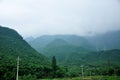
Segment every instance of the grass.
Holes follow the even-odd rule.
[[[85,79],[81,79],[81,77],[69,78],[62,78],[50,79],[39,79],[42,80],[120,80],[120,76],[93,76],[89,77],[91,76],[87,76],[85,77],[83,78]]]

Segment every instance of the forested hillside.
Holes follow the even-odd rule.
[[[50,58],[52,58],[52,56],[56,56],[58,62],[60,62],[60,63],[65,61],[65,60],[69,55],[73,53],[84,52],[89,51],[84,48],[73,45],[69,43],[64,40],[60,39],[56,39],[54,40],[50,43],[46,45],[47,46],[42,49],[44,50],[41,50],[42,53]]]
[[[90,40],[87,38],[77,36],[73,35],[63,35],[49,36],[45,35],[47,36],[43,36],[35,39],[29,42],[30,45],[31,43],[31,46],[43,54],[51,59],[53,57],[51,56],[56,56],[56,58],[59,64],[61,64],[67,66],[73,66],[77,65],[75,66],[80,66],[81,64],[89,66],[90,65],[96,66],[107,65],[109,61],[111,65],[115,65],[119,66],[120,64],[119,65],[120,59],[120,50],[116,48],[115,49],[107,50],[108,49],[104,50],[97,50],[96,47],[95,43]],[[111,46],[107,45],[105,45],[109,47]],[[119,38],[118,36],[117,40]],[[104,48],[103,45],[102,48]],[[118,41],[117,43],[119,44]],[[111,44],[113,44],[112,42]]]
[[[120,75],[119,73],[120,69],[120,51],[119,49],[105,50],[96,51],[94,50],[95,48],[87,39],[73,35],[46,36],[42,36],[42,37],[36,39],[30,38],[31,39],[29,43],[31,43],[31,46],[14,30],[4,27],[1,26],[0,29],[0,80],[15,80],[16,76],[16,72],[17,58],[19,55],[20,59],[19,64],[20,62],[19,69],[19,79],[22,80],[27,80],[32,79],[30,80],[35,80],[43,78],[47,78],[64,77],[73,77],[78,76],[83,73],[81,73],[81,65],[84,65],[84,73],[85,75],[89,75],[90,70],[92,73],[90,74],[95,75],[114,75],[112,74]],[[41,53],[39,53],[36,51],[37,50]],[[34,47],[35,49],[31,48]],[[114,70],[115,68],[115,72]]]
[[[76,65],[80,66],[82,64],[90,66],[89,65],[97,66],[108,65],[108,64],[112,66],[119,66],[120,65],[119,61],[120,63],[120,50],[116,49],[112,50],[101,51],[95,52],[89,52],[91,51],[84,53],[86,52],[83,52],[73,53],[68,56],[64,62],[69,65]]]
[[[14,30],[8,28],[2,27],[0,25],[0,80],[15,80],[16,72],[16,68],[17,58],[19,55],[20,59],[20,72],[19,76],[27,75],[31,74],[32,75],[39,74],[41,70],[45,67],[49,66],[50,65],[50,61],[49,63],[48,58],[39,53],[32,48],[18,33]],[[42,75],[42,73],[46,73],[45,72],[41,72],[41,75],[40,75],[36,77],[41,77]],[[39,72],[35,70],[39,69]]]
[[[29,40],[29,38],[27,38],[27,42],[34,48],[39,52],[42,52],[40,51],[44,49],[42,48],[44,48],[49,44],[54,41],[54,40],[59,39],[63,40],[70,44],[74,46],[81,47],[85,48],[89,50],[94,50],[95,48],[88,40],[83,37],[78,36],[74,35],[52,35],[54,36],[50,35],[46,35],[44,36],[38,37],[32,40]]]
[[[93,36],[84,36],[84,37],[73,35],[56,35],[52,36],[48,35],[35,38],[36,39],[30,38],[26,39],[30,45],[38,51],[40,52],[46,45],[56,39],[60,39],[64,40],[69,43],[75,46],[77,46],[85,48],[91,50],[96,50],[94,51],[103,50],[118,49],[120,49],[120,31],[111,31],[101,34],[97,34]]]

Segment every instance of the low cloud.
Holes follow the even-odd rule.
[[[104,33],[108,31],[116,30],[120,30],[120,1],[118,0],[9,0],[11,1],[6,0],[2,0],[1,2],[0,0],[0,25],[6,26],[12,28],[16,30],[25,37],[32,36],[37,36],[47,34],[70,34],[85,35],[97,33]]]

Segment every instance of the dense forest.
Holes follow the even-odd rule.
[[[35,38],[33,38],[31,37],[26,39],[29,44],[35,49],[39,52],[46,56],[50,59],[52,59],[53,56],[57,56],[56,57],[58,64],[59,65],[67,69],[68,70],[67,74],[71,76],[78,76],[81,74],[81,70],[80,66],[83,65],[84,65],[85,70],[85,74],[88,75],[89,75],[90,70],[92,70],[93,74],[99,75],[101,74],[108,75],[109,73],[108,70],[110,69],[112,73],[110,73],[110,74],[119,73],[120,61],[120,52],[119,41],[118,41],[120,37],[118,36],[120,35],[116,34],[120,32],[118,31],[114,32],[111,32],[97,36],[98,38],[99,36],[98,40],[95,39],[97,39],[96,36],[86,37],[82,37],[74,35],[47,35]],[[94,44],[96,43],[100,43],[101,45],[102,46]],[[109,41],[107,43],[107,38],[108,38]],[[119,72],[113,72],[117,70]],[[99,39],[104,39],[100,41]],[[115,43],[114,45],[114,41],[116,41]],[[106,38],[105,38],[105,36],[108,37]],[[95,73],[93,72],[96,71]],[[103,44],[104,42],[104,46]],[[108,44],[109,42],[109,46]],[[118,45],[115,45],[116,44]]]
[[[58,63],[63,64],[63,63],[66,64],[75,64],[79,65],[84,64],[96,65],[100,65],[105,64],[108,60],[112,61],[110,62],[116,65],[119,65],[120,52],[119,47],[115,46],[113,42],[111,41],[111,44],[109,45],[106,44],[106,48],[111,47],[111,46],[115,48],[109,49],[105,49],[103,45],[103,49],[100,49],[93,44],[93,41],[92,43],[89,37],[89,39],[85,37],[82,37],[74,35],[57,35],[53,36],[47,35],[49,36],[45,35],[47,36],[43,36],[33,39],[26,39],[31,46],[39,52],[41,52],[41,53],[49,58],[52,58],[52,56],[56,56]],[[112,33],[110,33],[114,35],[111,35],[112,40],[118,40],[119,38],[119,36],[112,38],[115,34],[115,31],[114,34]],[[120,43],[118,42],[114,42],[118,44]],[[104,40],[101,42],[100,43],[104,42]],[[106,43],[106,38],[105,41]],[[110,41],[108,41],[109,42],[110,44]]]
[[[17,58],[19,55],[20,59],[20,63],[19,76],[23,77],[26,76],[30,75],[34,76],[35,74],[36,78],[44,78],[49,76],[50,77],[52,69],[50,65],[51,65],[51,63],[48,59],[48,58],[34,50],[19,34],[15,31],[11,29],[3,27],[0,27],[0,80],[15,80],[16,76],[16,72]]]
[[[117,49],[101,50],[97,51],[96,48],[92,42],[87,39],[86,38],[73,35],[45,36],[40,37],[36,39],[34,39],[28,40],[28,44],[15,30],[0,26],[0,80],[14,80],[16,79],[17,65],[17,59],[18,55],[20,59],[19,63],[19,80],[35,80],[45,78],[52,78],[71,77],[77,77],[81,75],[82,75],[81,68],[82,70],[81,65],[83,65],[84,73],[85,76],[93,75],[91,76],[100,75],[107,75],[111,76],[113,75],[120,76],[120,50],[119,48]]]

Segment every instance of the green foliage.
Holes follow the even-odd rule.
[[[39,52],[41,52],[46,49],[43,49],[49,46],[52,46],[50,47],[54,46],[55,47],[59,45],[70,45],[74,46],[83,47],[83,48],[91,50],[92,49],[93,51],[94,47],[88,40],[83,37],[78,36],[74,35],[57,35],[53,36],[47,35],[46,36],[42,36],[35,39],[31,41],[28,40],[28,43]],[[45,54],[44,52],[43,54]],[[52,56],[54,56],[53,54]]]
[[[119,69],[118,67],[115,73],[114,71],[115,67],[119,66],[120,58],[120,50],[118,49],[109,50],[103,51],[91,51],[90,49],[94,50],[92,49],[95,48],[82,37],[74,36],[64,35],[62,36],[58,35],[56,36],[43,36],[32,41],[32,45],[30,41],[29,43],[37,50],[43,52],[43,54],[52,59],[52,56],[56,56],[56,58],[58,62],[59,65],[64,66],[68,66],[67,68],[67,72],[64,67],[61,69],[64,69],[63,72],[65,73],[64,76],[71,77],[73,77],[81,75],[81,70],[80,68],[81,64],[86,66],[84,70],[85,75],[90,75],[90,71],[91,73],[91,75],[119,75]],[[45,46],[38,45],[40,46],[38,48],[36,43],[34,46],[34,41],[43,45]],[[42,43],[39,42],[43,41],[42,42]]]
[[[0,80],[15,80],[16,78],[16,70],[17,72],[16,68],[17,58],[19,55],[20,59],[19,64],[20,62],[19,69],[19,79],[22,80],[35,80],[43,78],[45,78],[49,77],[49,78],[53,76],[52,71],[53,73],[53,70],[50,65],[50,63],[46,57],[36,51],[29,45],[28,44],[17,32],[13,30],[8,28],[0,27]],[[61,68],[58,68],[56,65],[56,61],[54,56],[53,63],[55,64],[54,67],[55,73],[56,71],[55,77],[62,77],[64,76]]]
[[[53,71],[56,71],[57,65],[56,64],[56,60],[55,56],[53,56],[52,61],[52,67]]]
[[[52,62],[52,67],[53,73],[53,77],[55,77],[57,68],[56,61],[55,55],[54,57],[53,55]]]
[[[20,76],[27,75],[31,73],[33,75],[35,73],[37,74],[41,72],[36,73],[37,69],[44,70],[43,68],[46,66],[50,66],[50,63],[46,57],[36,51],[24,40],[23,39],[17,32],[11,29],[3,27],[0,27],[0,80],[15,80],[16,76],[16,68],[17,58],[19,55],[20,59]],[[42,74],[44,74],[46,73],[42,71]],[[44,75],[40,76],[41,77]],[[45,74],[44,76],[46,76]]]
[[[0,80],[15,80],[16,76],[16,66],[17,60],[15,59],[19,56],[20,57],[19,78],[21,80],[35,80],[43,78],[55,78],[60,77],[58,78],[67,77],[76,77],[81,75],[81,67],[80,69],[81,64],[84,65],[84,75],[87,76],[94,76],[99,75],[110,76],[120,76],[120,50],[118,49],[109,50],[103,51],[94,52],[90,50],[86,50],[91,46],[85,39],[77,37],[78,36],[55,36],[59,39],[49,37],[50,41],[47,42],[49,43],[44,44],[47,41],[45,38],[41,41],[45,42],[43,43],[42,47],[44,46],[41,51],[45,53],[42,54],[47,54],[50,59],[52,58],[51,67],[50,65],[50,61],[49,63],[48,58],[34,50],[17,32],[13,30],[8,28],[0,27]],[[105,77],[101,79],[104,80],[104,79],[111,80],[117,80],[118,77],[117,78],[115,77]],[[98,80],[98,78],[94,77],[93,78],[93,79]],[[59,65],[55,65],[57,64],[56,62],[57,60]],[[80,80],[77,78],[73,79],[76,80]],[[81,42],[78,41],[81,40]],[[51,57],[54,56],[53,58]]]
[[[111,65],[119,65],[120,59],[120,50],[118,49],[108,50],[104,51],[100,51],[96,52],[97,51],[90,51],[96,49],[91,45],[93,44],[89,43],[89,38],[88,40],[83,37],[72,35],[61,35],[51,36],[47,35],[49,36],[43,36],[35,39],[28,43],[32,46],[38,51],[43,53],[43,54],[51,59],[52,59],[52,56],[56,56],[56,58],[58,62],[58,64],[65,65],[69,66],[74,65],[80,66],[81,64],[86,65],[107,65],[109,61]],[[37,46],[38,45],[40,46]]]
[[[65,71],[61,68],[56,65],[56,60],[55,56],[53,56],[52,61],[52,75],[51,73],[52,78],[59,77],[64,77],[65,75]]]
[[[120,80],[120,77],[118,76],[90,76],[92,77],[88,76],[85,76],[84,80],[115,80]],[[49,79],[41,79],[44,80],[82,80],[84,79],[81,79],[80,75],[79,77],[66,78],[61,78]]]
[[[28,74],[30,75],[26,75],[19,77],[19,80],[38,80],[35,75]]]

